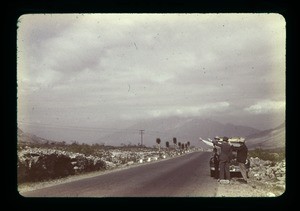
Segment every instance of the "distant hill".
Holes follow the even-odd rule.
[[[267,130],[261,131],[250,127],[231,124],[223,124],[219,122],[208,119],[190,118],[171,117],[169,118],[159,118],[141,122],[121,131],[116,132],[99,139],[95,143],[105,143],[105,145],[119,146],[123,144],[128,145],[128,144],[137,145],[141,143],[141,135],[140,130],[144,130],[143,135],[143,145],[150,146],[156,145],[156,138],[161,138],[161,147],[165,147],[166,141],[169,141],[170,145],[173,146],[173,137],[177,137],[177,142],[185,143],[189,141],[192,146],[207,148],[208,146],[198,140],[200,136],[205,139],[217,136],[226,136],[230,137],[235,136],[239,136],[246,137],[246,142],[249,149],[260,148],[266,149],[285,148],[285,123],[282,124],[275,128]],[[18,135],[18,141],[24,143],[31,143],[40,144],[56,142],[48,139],[42,138],[33,134],[24,132],[19,127],[17,131]]]
[[[246,137],[246,143],[249,149],[250,148],[261,148],[265,149],[284,148],[285,146],[285,140],[286,142],[285,135],[285,123],[284,123],[273,129],[265,130],[258,133],[253,134]]]
[[[45,139],[32,134],[23,132],[19,127],[17,130],[18,142],[25,143],[43,144],[48,143],[52,143],[52,142],[54,143],[55,141]]]
[[[229,124],[223,124],[219,122],[208,119],[192,118],[173,117],[165,118],[154,119],[147,121],[143,121],[128,128],[128,132],[120,133],[113,133],[103,138],[99,139],[99,142],[102,142],[108,145],[132,144],[139,144],[141,141],[141,135],[138,130],[144,130],[143,137],[143,144],[147,146],[152,146],[156,144],[156,138],[160,138],[162,142],[161,145],[165,147],[165,142],[168,141],[172,146],[173,142],[172,140],[174,136],[177,138],[177,142],[185,142],[189,141],[192,145],[207,148],[207,145],[199,141],[199,137],[206,138],[212,138],[215,136],[229,136],[227,137],[236,136],[247,136],[251,134],[260,132],[259,130],[249,127],[237,125]]]

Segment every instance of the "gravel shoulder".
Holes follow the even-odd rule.
[[[230,184],[220,184],[219,182],[216,197],[277,197],[281,195],[285,192],[285,189],[281,187],[276,186],[276,184],[269,182],[256,181],[253,179],[249,179],[248,183],[246,184],[240,183],[238,179],[234,178],[230,181]]]

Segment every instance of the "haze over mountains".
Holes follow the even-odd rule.
[[[248,148],[255,148],[259,147],[266,148],[276,148],[285,147],[285,122],[276,128],[262,131],[250,127],[238,125],[230,124],[229,123],[225,124],[208,119],[176,117],[175,117],[171,117],[167,118],[160,118],[147,121],[142,121],[131,126],[131,127],[121,130],[117,130],[105,136],[102,136],[98,133],[94,133],[94,141],[88,142],[85,143],[96,143],[115,146],[132,144],[133,145],[138,145],[142,143],[147,146],[151,146],[156,145],[156,138],[161,138],[161,146],[165,146],[167,140],[172,146],[173,142],[173,137],[176,137],[178,142],[184,143],[188,141],[190,142],[192,146],[207,148],[208,146],[199,140],[199,136],[205,139],[217,136],[226,136],[230,137],[235,136],[241,136],[246,137]],[[18,129],[18,140],[22,141],[37,142],[43,143],[47,141],[48,137],[40,136],[44,138],[28,133],[24,133],[22,130]],[[93,132],[94,131],[90,131],[90,137]],[[141,130],[143,130],[142,137],[141,136]]]
[[[206,147],[206,145],[199,141],[199,137],[206,138],[212,138],[217,135],[220,136],[248,136],[248,135],[260,132],[259,130],[249,127],[230,124],[224,124],[208,119],[193,118],[175,117],[165,118],[155,119],[138,123],[128,128],[133,133],[114,133],[100,139],[99,141],[108,145],[118,145],[122,143],[125,144],[131,143],[132,144],[137,144],[141,143],[141,134],[133,131],[143,130],[143,144],[147,146],[152,146],[156,144],[156,138],[160,138],[164,146],[167,140],[172,144],[173,137],[177,137],[177,142],[185,142],[189,141],[192,145],[197,146]]]
[[[17,138],[19,142],[26,142],[40,144],[55,142],[56,141],[53,141],[43,138],[40,137],[30,133],[27,133],[23,131],[19,128],[17,130]]]
[[[265,130],[255,134],[250,135],[246,137],[247,143],[248,148],[262,148],[266,149],[277,148],[284,148],[286,144],[286,140],[285,136],[286,134],[285,123],[284,123],[273,129]]]

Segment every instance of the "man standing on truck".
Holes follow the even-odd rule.
[[[230,160],[232,156],[232,148],[230,144],[228,142],[228,137],[223,137],[223,141],[221,142],[219,142],[215,140],[213,140],[213,144],[220,147],[221,148],[221,152],[219,158],[219,162],[220,172],[219,176],[220,180],[228,180],[227,182],[231,181],[230,180],[230,173],[229,168]]]

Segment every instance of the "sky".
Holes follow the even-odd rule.
[[[18,19],[17,42],[17,85],[18,95],[17,110],[18,126],[23,129],[43,128],[96,128],[119,129],[125,128],[139,121],[156,118],[174,116],[207,118],[225,123],[248,126],[261,130],[273,128],[285,121],[286,98],[285,94],[286,80],[285,53],[286,25],[284,17],[276,13],[242,14],[185,14],[31,14],[23,15]]]

